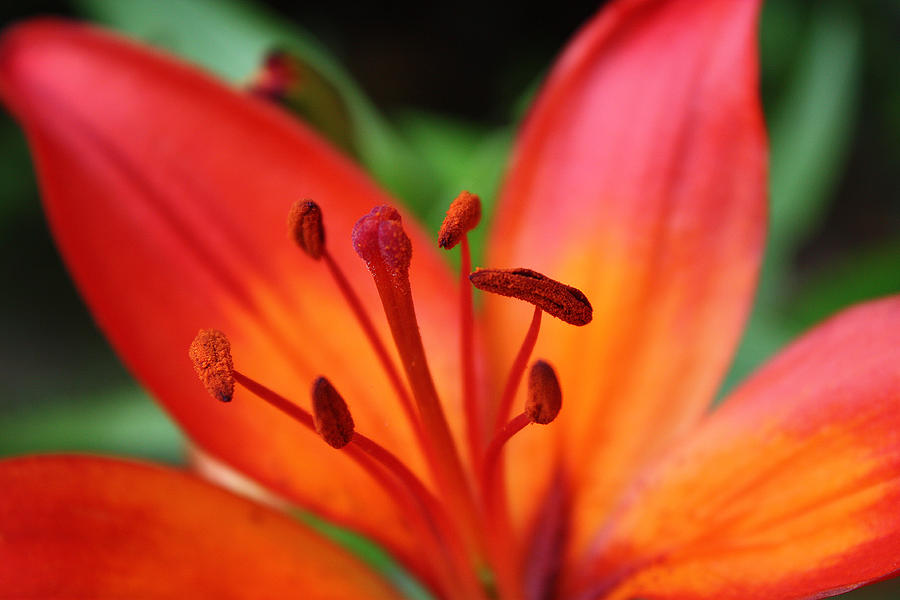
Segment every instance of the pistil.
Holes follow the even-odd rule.
[[[421,446],[423,442],[423,434],[408,391],[387,351],[386,347],[353,287],[327,248],[322,212],[318,204],[310,199],[296,201],[291,207],[288,217],[288,233],[297,244],[310,258],[323,261],[338,288],[369,342],[397,395]]]
[[[461,259],[459,310],[461,374],[467,446],[472,478],[470,482],[452,435],[429,368],[418,325],[409,277],[412,249],[398,212],[389,206],[377,207],[356,222],[352,239],[355,251],[363,258],[374,281],[406,378],[405,383],[360,299],[328,250],[321,208],[309,199],[293,204],[288,219],[290,237],[311,258],[324,263],[375,352],[413,428],[431,474],[431,489],[397,456],[356,429],[347,402],[324,376],[315,380],[311,389],[312,413],[233,368],[228,338],[216,330],[202,330],[188,352],[198,375],[211,395],[222,402],[231,402],[236,384],[319,436],[330,446],[345,453],[384,489],[422,541],[424,551],[438,559],[429,571],[437,581],[430,582],[451,600],[485,600],[499,596],[506,600],[524,599],[523,554],[511,521],[504,470],[504,449],[509,440],[531,423],[548,424],[554,420],[561,407],[561,393],[555,370],[545,361],[535,361],[529,372],[526,404],[522,413],[508,420],[512,405],[536,344],[544,311],[572,325],[585,325],[592,320],[592,307],[582,292],[529,269],[478,269],[472,273],[468,233],[481,219],[479,197],[464,191],[452,202],[439,235],[439,247],[449,249],[459,246]],[[523,300],[535,305],[531,322],[507,376],[500,399],[490,405],[480,397],[476,379],[475,318],[470,284],[480,290]]]
[[[353,245],[360,257],[365,261],[374,281],[416,402],[434,460],[434,474],[439,487],[444,493],[464,533],[474,561],[480,564],[482,551],[476,516],[476,506],[431,375],[418,327],[409,279],[409,271],[412,255],[411,242],[402,227],[399,213],[388,205],[375,208],[356,223],[353,232]]]

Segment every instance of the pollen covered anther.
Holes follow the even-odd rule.
[[[482,212],[480,198],[476,195],[463,190],[453,201],[448,209],[440,230],[438,238],[439,247],[445,249],[451,249],[456,246],[464,235],[479,224]]]
[[[329,381],[324,377],[319,377],[314,382],[312,388],[312,399],[315,429],[318,434],[333,448],[340,449],[350,443],[354,434],[354,422],[345,401]]]
[[[321,210],[318,204],[308,199],[296,201],[291,207],[288,217],[289,234],[302,250],[313,259],[317,260],[322,256],[325,246],[325,235]]]
[[[230,342],[223,332],[213,329],[204,329],[199,332],[189,347],[189,356],[196,372],[208,392],[216,399],[223,402],[231,402],[234,392],[234,386],[233,363]]]
[[[532,270],[523,268],[512,269],[476,269],[469,277],[472,284],[480,290],[522,300],[531,303],[551,315],[573,325],[580,326],[588,324],[592,319],[592,307],[585,294],[576,288],[564,284]]]
[[[545,425],[553,421],[561,410],[562,398],[561,391],[558,379],[554,369],[550,364],[542,360],[538,360],[532,366],[529,373],[527,391],[527,398],[524,412],[532,422]]]

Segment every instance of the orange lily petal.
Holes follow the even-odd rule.
[[[734,393],[730,400],[636,484],[632,498],[611,520],[609,529],[598,542],[599,551],[589,576],[601,585],[619,585],[608,598],[700,599],[819,598],[841,593],[900,570],[900,342],[900,296],[853,308],[825,323],[788,348]]]
[[[283,598],[300,596],[312,599],[357,598],[401,598],[389,584],[349,553],[289,517],[177,471],[144,464],[90,457],[30,457],[0,462],[0,578],[3,597],[57,599],[96,598]]]
[[[268,104],[230,91],[193,69],[96,29],[59,21],[37,21],[9,30],[0,41],[0,96],[23,124],[34,152],[50,223],[68,266],[98,322],[128,366],[202,448],[280,494],[409,553],[416,547],[402,516],[367,475],[341,453],[241,390],[228,407],[211,400],[198,382],[187,357],[187,347],[200,328],[216,327],[230,336],[237,369],[308,407],[310,384],[317,375],[327,375],[349,400],[358,429],[400,454],[418,469],[410,429],[383,372],[324,266],[308,258],[287,238],[286,220],[290,204],[299,197],[312,197],[322,206],[330,251],[357,289],[378,324],[382,313],[371,281],[349,242],[353,222],[373,206],[390,201],[360,171],[306,128]],[[411,278],[424,307],[420,315],[425,343],[447,352],[434,356],[436,378],[457,381],[449,302],[455,297],[450,274],[422,233],[406,221],[415,248]]]
[[[491,267],[529,267],[583,290],[594,306],[594,322],[579,329],[545,318],[534,356],[548,359],[558,370],[564,394],[563,412],[555,425],[573,484],[580,488],[573,519],[579,546],[598,525],[633,470],[698,420],[711,401],[734,350],[748,312],[762,252],[765,221],[765,139],[757,92],[756,25],[758,0],[622,0],[609,6],[581,31],[557,63],[523,129],[495,222],[489,261]],[[534,431],[512,442],[510,482],[522,504],[528,505],[547,480],[544,468],[556,455],[546,451],[546,434]],[[528,324],[528,309],[515,307],[505,299],[485,298],[487,326],[503,373],[512,360],[509,339],[521,339]]]

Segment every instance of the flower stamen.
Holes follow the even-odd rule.
[[[508,416],[519,385],[532,352],[536,344],[540,329],[541,319],[543,311],[539,306],[535,306],[532,319],[523,341],[511,367],[505,383],[504,389],[494,415],[494,433],[498,432],[503,426]]]
[[[380,360],[411,423],[430,471],[429,486],[391,451],[356,430],[348,405],[327,378],[318,377],[311,387],[311,412],[233,368],[230,341],[218,330],[201,330],[191,346],[190,355],[197,373],[209,393],[222,402],[232,401],[235,383],[322,438],[329,445],[344,452],[388,494],[432,555],[442,557],[438,566],[423,569],[447,598],[458,600],[500,596],[509,600],[524,599],[522,556],[511,550],[516,548],[503,469],[504,445],[529,423],[549,424],[561,407],[561,394],[554,370],[543,360],[533,363],[528,380],[528,398],[523,412],[507,422],[510,408],[536,344],[543,311],[578,326],[590,322],[592,309],[586,297],[578,290],[527,269],[479,269],[470,274],[471,259],[467,234],[480,220],[480,200],[464,191],[452,204],[440,236],[441,248],[460,246],[462,264],[460,302],[462,383],[471,471],[465,471],[431,375],[417,321],[409,277],[413,246],[402,226],[399,212],[388,206],[377,207],[357,221],[353,231],[353,248],[363,258],[373,279],[406,377],[405,383],[357,295],[327,248],[321,208],[310,199],[294,203],[288,219],[290,235],[308,257],[324,262]],[[475,379],[475,326],[472,291],[465,281],[482,290],[524,300],[534,304],[534,316],[508,375],[500,400],[492,407],[480,401]]]
[[[551,423],[559,413],[562,403],[562,395],[557,375],[552,366],[544,360],[538,360],[533,364],[529,373],[528,384],[528,394],[524,412],[532,422],[544,425]]]
[[[505,422],[527,362],[534,347],[540,327],[541,311],[547,312],[569,324],[580,326],[588,324],[592,319],[592,307],[584,293],[574,287],[566,285],[530,269],[516,268],[514,269],[478,269],[469,276],[471,283],[480,290],[526,301],[535,306],[535,312],[529,329],[509,373],[503,393],[494,416],[494,432],[499,431]]]
[[[423,434],[409,393],[400,376],[398,371],[362,302],[345,275],[330,253],[325,243],[325,233],[321,208],[313,200],[304,200],[293,203],[288,217],[289,233],[301,249],[314,259],[321,259],[325,264],[331,276],[364,333],[385,372],[418,439],[420,446],[424,446]]]
[[[578,289],[564,284],[529,269],[478,269],[469,276],[471,284],[480,290],[526,301],[534,305],[534,314],[524,340],[512,364],[501,396],[494,413],[494,436],[487,448],[479,472],[479,481],[487,528],[488,549],[496,570],[498,585],[504,597],[522,598],[521,565],[517,562],[523,557],[510,557],[504,548],[514,538],[502,464],[502,449],[510,438],[531,422],[548,423],[558,414],[561,398],[554,370],[541,360],[536,363],[529,378],[529,399],[525,411],[507,422],[507,417],[539,333],[542,313],[547,312],[567,323],[579,326],[588,324],[592,319],[592,307],[586,296]]]
[[[570,324],[580,326],[588,324],[592,319],[592,307],[586,296],[578,289],[564,284],[532,270],[523,268],[512,269],[477,269],[468,277],[475,287],[484,291],[520,299],[540,307],[545,312]]]
[[[471,266],[471,256],[467,233],[479,224],[481,217],[481,203],[479,197],[463,190],[451,204],[439,232],[438,241],[440,248],[450,249],[460,244],[460,358],[464,408],[469,453],[476,471],[480,468],[483,446],[485,417],[483,404],[479,400],[475,383],[474,314],[472,291],[467,279]]]
[[[410,517],[411,524],[436,555],[444,555],[445,559],[439,566],[442,587],[447,590],[448,596],[459,600],[483,597],[480,585],[470,567],[465,545],[459,537],[446,510],[415,474],[392,453],[371,439],[355,431],[352,416],[343,398],[325,377],[316,378],[312,386],[313,414],[234,368],[228,338],[217,329],[200,330],[191,346],[189,354],[201,381],[214,398],[221,399],[220,381],[230,382],[231,391],[226,402],[231,400],[235,383],[319,436],[332,447],[342,449],[381,486],[401,509],[401,513]],[[212,378],[216,385],[206,384]]]
[[[234,393],[233,362],[231,354],[230,342],[222,332],[214,329],[204,329],[199,332],[189,347],[189,356],[197,374],[206,389],[213,397],[222,402],[231,402]]]
[[[345,401],[327,378],[319,376],[313,383],[311,392],[313,407],[313,416],[316,432],[332,447],[343,448],[351,444],[366,454],[405,485],[408,491],[431,513],[446,519],[441,510],[439,504],[428,489],[410,469],[392,453],[373,440],[355,430],[353,419]]]
[[[316,431],[315,422],[313,417],[309,412],[265,386],[236,370],[233,373],[235,381],[252,394],[312,431]]]
[[[480,198],[476,195],[463,190],[452,202],[441,225],[438,237],[438,243],[440,248],[449,250],[456,246],[459,242],[463,240],[467,233],[472,230],[479,224],[482,212]]]
[[[515,557],[509,557],[505,546],[518,547],[512,542],[514,534],[508,510],[508,503],[502,459],[503,449],[511,438],[531,423],[548,424],[554,420],[561,408],[561,391],[555,371],[546,361],[538,360],[531,367],[528,380],[528,393],[524,411],[511,419],[499,429],[486,450],[480,474],[480,485],[485,513],[489,524],[491,553],[498,570],[498,580],[507,597],[518,597],[521,593],[519,586],[520,582],[515,576],[516,570]]]
[[[316,430],[330,445],[354,451],[358,450],[379,467],[394,478],[408,497],[407,504],[412,503],[420,523],[432,536],[438,552],[443,553],[453,571],[449,575],[449,585],[459,593],[461,598],[477,598],[480,594],[480,588],[469,567],[464,545],[443,506],[413,472],[394,454],[370,438],[354,430],[352,417],[343,398],[326,377],[318,377],[312,387],[312,395]]]
[[[325,248],[325,234],[320,206],[312,200],[297,200],[291,207],[288,217],[288,227],[291,237],[304,252],[315,260],[320,260]]]
[[[316,431],[332,448],[341,449],[350,443],[354,436],[355,424],[344,400],[327,379],[319,376],[314,382],[312,388],[312,398],[314,422]]]
[[[411,524],[432,547],[435,552],[447,552],[447,548],[459,548],[461,544],[445,537],[453,530],[448,516],[421,481],[394,455],[372,440],[356,431],[347,432],[347,421],[352,422],[352,417],[343,399],[325,378],[318,378],[312,388],[314,408],[317,404],[319,408],[315,416],[294,403],[238,371],[234,371],[235,381],[254,395],[293,419],[308,429],[317,433],[333,448],[349,436],[349,441],[339,448],[346,453],[378,483],[411,520]],[[451,573],[444,573],[443,585],[453,589],[459,586],[459,558],[452,563],[457,568]],[[471,597],[461,594],[456,597],[464,598]]]

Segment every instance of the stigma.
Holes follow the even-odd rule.
[[[287,213],[288,237],[310,260],[324,265],[367,339],[401,404],[429,473],[425,481],[399,457],[357,428],[352,416],[353,398],[345,399],[324,373],[312,380],[307,398],[291,398],[267,387],[234,364],[227,334],[214,329],[201,329],[189,348],[189,357],[206,392],[221,402],[263,401],[357,463],[395,501],[426,548],[442,561],[434,584],[440,596],[457,600],[522,599],[527,578],[518,559],[526,554],[511,522],[503,464],[517,459],[507,451],[508,441],[529,425],[551,426],[562,408],[562,390],[554,367],[544,359],[532,360],[543,312],[577,327],[591,323],[592,307],[586,296],[576,288],[529,269],[472,269],[468,235],[481,221],[481,204],[477,195],[464,191],[451,203],[439,233],[437,246],[447,250],[459,248],[461,260],[459,303],[459,323],[465,440],[458,440],[449,427],[444,402],[432,376],[425,347],[420,335],[409,271],[415,256],[399,212],[391,206],[378,206],[358,219],[348,239],[371,275],[390,332],[395,354],[374,324],[376,316],[369,313],[326,245],[326,215],[315,201],[306,199],[295,202]],[[495,398],[477,381],[474,345],[475,316],[473,298],[473,289],[531,303],[535,312],[513,363],[505,373],[490,373],[504,391]],[[525,405],[512,415],[515,396],[525,380]]]
[[[353,229],[352,236],[353,247],[366,264],[376,281],[381,269],[385,269],[389,275],[395,278],[407,277],[412,255],[411,241],[403,229],[399,212],[390,206],[384,205],[373,208],[370,212],[359,219]]]

